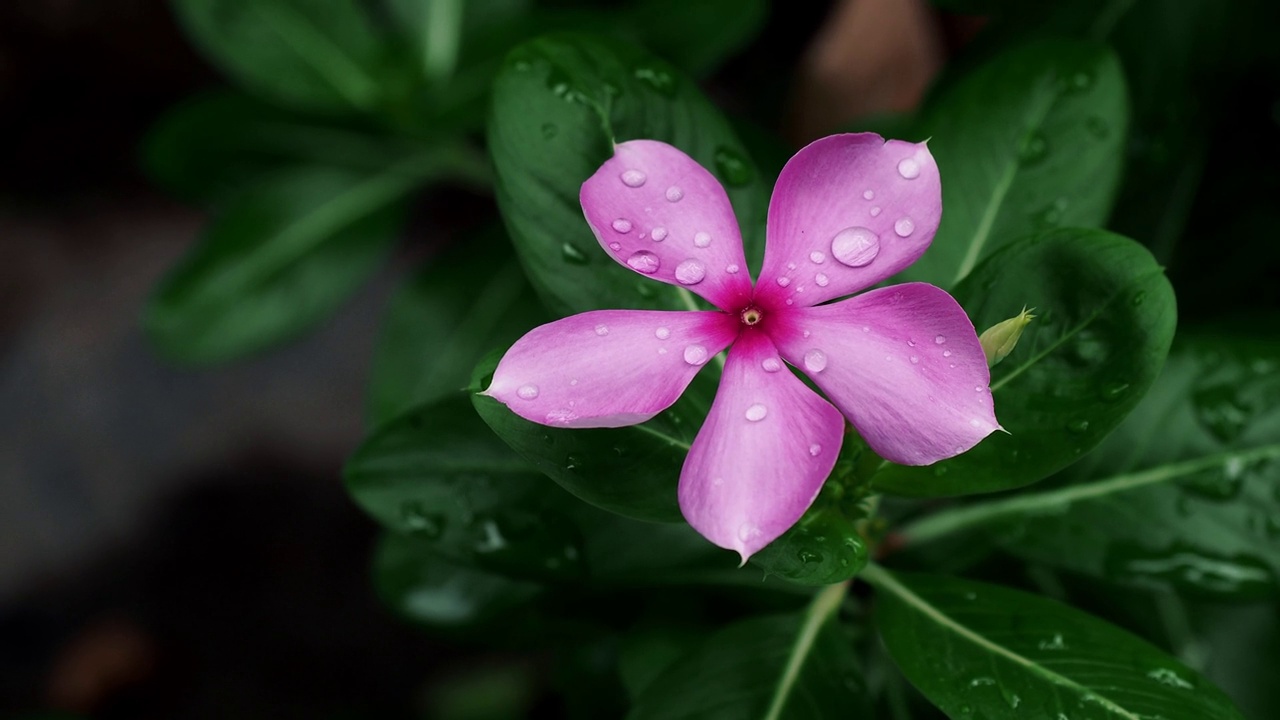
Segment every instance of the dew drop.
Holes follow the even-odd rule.
[[[811,336],[811,331],[807,330],[804,330],[802,334],[804,338],[807,338]]]
[[[755,525],[748,522],[741,525],[738,530],[738,537],[741,542],[747,542],[761,534],[761,530]]]
[[[612,242],[609,244],[609,248],[614,251],[618,251],[621,250],[622,246],[619,242]]]
[[[940,345],[946,343],[946,337],[940,334],[935,337],[934,342]]]
[[[608,334],[609,330],[607,326],[603,324],[600,324],[595,327],[595,334],[598,336],[604,336]]]
[[[869,200],[874,199],[875,195],[873,190],[869,189],[865,191],[862,195],[864,199]]]
[[[832,254],[841,264],[852,267],[864,267],[873,261],[879,252],[879,238],[873,231],[862,227],[851,227],[840,231],[833,237],[831,246]]]
[[[768,411],[766,406],[760,403],[756,403],[748,407],[745,413],[745,416],[748,421],[754,422],[758,422],[762,420],[766,417]]]
[[[943,355],[943,357],[950,357],[953,353],[949,350],[944,350]]]
[[[655,336],[661,340],[665,340],[669,338],[671,333],[668,327],[663,326],[655,329]]]
[[[707,349],[703,346],[699,344],[688,345],[684,350],[683,357],[686,363],[697,366],[704,364],[708,360],[709,356]]]
[[[579,382],[578,379],[574,378],[573,380],[572,378],[569,384],[572,386],[576,386]]]
[[[881,213],[882,209],[878,206],[874,206],[869,210],[871,217],[877,217]]]
[[[656,242],[662,242],[668,235],[668,231],[663,227],[654,227],[651,233],[652,240]]]
[[[542,136],[544,137],[544,140],[552,140],[557,136],[558,132],[557,126],[551,123],[544,123],[541,127]]]
[[[794,271],[796,268],[796,264],[794,263],[788,263],[787,268],[790,271]]]
[[[809,454],[814,457],[817,457],[821,452],[821,445],[816,443],[809,445]]]
[[[635,169],[628,169],[622,173],[620,177],[623,183],[629,187],[636,188],[643,186],[647,179],[646,173]]]
[[[787,287],[791,282],[790,278],[785,276],[781,276],[776,279],[777,284],[782,287]]]
[[[785,304],[789,306],[793,305],[794,301],[793,298],[788,298],[785,300]]]
[[[1067,429],[1070,433],[1079,434],[1086,432],[1089,427],[1089,422],[1086,420],[1076,420],[1078,421],[1073,421],[1067,425]]]
[[[674,203],[680,201],[684,196],[682,189],[677,186],[671,186],[665,190],[665,196],[668,201]]]
[[[779,359],[775,357],[770,357],[762,361],[762,367],[764,371],[772,373],[777,372],[781,369],[782,365]]]
[[[711,243],[711,236],[705,232],[700,232],[695,234],[694,239],[694,245],[699,248],[707,248]]]
[[[822,264],[825,260],[825,254],[819,251],[815,251],[810,253],[809,257],[811,261],[816,264]]]
[[[718,487],[723,485],[724,481],[723,477],[717,477],[712,480],[713,485]]]
[[[645,274],[653,274],[659,268],[660,262],[659,258],[653,253],[648,251],[637,251],[630,256],[627,260],[627,265],[638,272]]]
[[[629,233],[632,229],[632,224],[628,219],[620,218],[613,221],[612,226],[613,230],[621,234]]]
[[[729,274],[737,274],[741,268],[736,264],[731,264],[726,267],[726,272]]]
[[[517,391],[517,395],[521,398],[527,400],[537,399],[539,392],[538,386],[531,384],[527,384],[520,387]]]
[[[683,285],[695,285],[701,282],[705,277],[705,268],[702,263],[692,259],[688,259],[680,263],[675,270],[675,277],[678,282]]]
[[[814,278],[814,282],[820,287],[825,287],[829,284],[829,280],[828,276],[822,273],[818,273]]]
[[[821,350],[817,349],[813,349],[805,353],[804,360],[804,364],[807,369],[812,372],[821,372],[827,367],[827,355]]]
[[[900,175],[904,178],[909,180],[917,178],[920,173],[920,167],[916,160],[912,158],[905,158],[899,162],[897,168]]]
[[[896,221],[894,225],[894,232],[900,237],[907,237],[911,235],[915,229],[914,222],[908,217],[903,217]]]
[[[915,355],[911,355],[909,359],[912,364],[918,364],[919,362],[919,357]]]

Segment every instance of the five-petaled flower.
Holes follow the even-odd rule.
[[[570,427],[616,427],[644,422],[673,404],[705,362],[729,347],[718,393],[682,467],[678,496],[683,515],[706,538],[747,558],[791,527],[813,502],[837,460],[846,417],[876,453],[893,462],[922,466],[964,452],[997,429],[987,364],[972,323],[950,294],[924,282],[889,286],[827,304],[870,287],[909,266],[927,250],[941,218],[941,186],[937,167],[927,147],[866,133],[830,136],[804,147],[783,168],[770,202],[763,267],[754,288],[748,272],[741,237],[726,191],[708,171],[678,149],[658,141],[636,140],[617,144],[613,157],[582,185],[580,199],[588,223],[608,255],[639,274],[695,292],[721,311],[606,310],[581,313],[534,329],[514,344],[501,360],[486,393],[533,423]],[[787,368],[783,361],[807,374],[828,398],[818,396]]]

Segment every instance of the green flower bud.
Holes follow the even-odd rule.
[[[1018,315],[1003,321],[991,327],[982,333],[979,338],[982,347],[989,367],[993,367],[1005,358],[1015,347],[1026,326],[1035,318],[1025,306]]]

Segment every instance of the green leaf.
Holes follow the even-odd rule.
[[[1098,227],[1105,222],[1117,190],[1128,120],[1126,89],[1120,65],[1106,47],[1081,41],[1043,41],[1006,51],[964,77],[927,105],[917,126],[920,136],[927,137],[942,174],[944,212],[939,230],[928,252],[901,275],[906,279],[927,281],[949,288],[967,275],[985,258],[1016,239],[1057,226]]]
[[[892,573],[872,565],[862,575],[877,588],[876,623],[887,649],[907,678],[950,717],[995,720],[1033,718],[1110,718],[1138,720],[1160,717],[1169,720],[1222,720],[1242,718],[1229,699],[1207,680],[1150,644],[1096,618],[1046,598],[1004,588],[947,577]]]
[[[245,89],[267,100],[301,108],[324,110],[373,109],[381,100],[383,44],[359,6],[352,0],[173,0],[175,10],[187,33],[205,55]]]
[[[761,259],[767,188],[725,119],[699,92],[693,82],[666,63],[624,43],[583,35],[554,35],[531,40],[512,51],[494,83],[488,138],[497,177],[497,199],[509,232],[532,283],[553,312],[560,315],[600,308],[643,308],[688,309],[694,306],[689,292],[648,280],[617,264],[602,251],[583,218],[578,199],[580,185],[611,156],[614,143],[639,138],[657,139],[675,145],[714,172],[726,187],[746,237],[749,262]]]
[[[476,410],[494,432],[534,466],[577,497],[600,508],[632,518],[661,522],[682,522],[676,492],[680,472],[695,435],[709,409],[715,381],[702,372],[672,407],[644,424],[621,428],[599,429],[574,429],[543,426],[519,417],[495,399],[477,394],[471,397]],[[471,389],[477,392],[486,387],[499,358],[494,355],[477,366]]]
[[[474,365],[492,348],[506,347],[547,318],[520,269],[500,228],[493,227],[463,240],[458,246],[431,260],[398,291],[383,322],[382,334],[374,361],[370,397],[370,414],[373,424],[381,424],[410,408],[440,399],[467,387]]]
[[[385,604],[409,621],[435,627],[479,625],[502,616],[537,597],[543,591],[539,585],[518,581],[451,563],[435,554],[428,540],[387,532],[379,544],[374,561],[374,584],[379,596]]]
[[[249,184],[285,165],[331,165],[367,171],[379,170],[402,159],[410,150],[403,142],[358,128],[339,125],[277,109],[238,92],[220,91],[198,95],[172,108],[151,128],[143,147],[143,161],[152,179],[182,198],[200,200],[226,200]],[[440,165],[447,165],[447,158],[440,157]]]
[[[850,638],[834,618],[847,589],[846,585],[834,585],[819,593],[805,613],[755,618],[735,623],[712,635],[698,649],[674,663],[647,685],[635,702],[627,720],[674,720],[681,718],[704,720],[751,718],[767,720],[871,716],[869,702]]]
[[[646,47],[696,77],[705,77],[736,52],[742,49],[759,34],[767,18],[769,9],[767,0],[704,0],[697,2],[682,0],[640,0],[625,13],[623,25],[635,29]]]
[[[235,198],[207,229],[201,241],[160,284],[145,310],[144,327],[153,343],[170,359],[186,363],[217,363],[244,356],[300,334],[322,321],[376,269],[396,238],[403,213],[403,199],[421,182],[409,166],[397,165],[373,175],[322,168],[302,168],[273,175]]]
[[[1037,317],[1026,330],[1013,352],[991,371],[996,415],[1007,433],[994,433],[969,452],[927,467],[890,466],[875,476],[874,485],[883,490],[914,496],[956,495],[1009,489],[1036,482],[1065,467],[1102,441],[1130,412],[1158,376],[1172,340],[1176,322],[1175,300],[1169,283],[1147,249],[1125,238],[1097,230],[1059,229],[1009,246],[983,263],[953,292],[977,328],[986,328],[1017,313],[1024,306],[1035,308]]]
[[[930,541],[970,527],[986,528],[1002,541],[1008,551],[1038,563],[1131,584],[1177,587],[1199,593],[1237,597],[1274,597],[1280,590],[1280,407],[1280,344],[1273,339],[1255,341],[1216,334],[1181,342],[1151,392],[1120,427],[1094,453],[1056,479],[1054,489],[939,513],[905,529],[906,542]]]
[[[442,83],[451,79],[456,69],[465,74],[476,60],[475,51],[478,47],[491,52],[492,47],[488,42],[496,32],[500,37],[508,33],[507,26],[520,22],[529,9],[530,0],[388,0],[390,13],[401,30],[410,40],[423,75],[429,82]]]

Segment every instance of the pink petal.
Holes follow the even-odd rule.
[[[888,460],[905,465],[924,465],[965,452],[999,427],[994,414],[989,371],[973,325],[955,300],[941,289],[924,283],[910,283],[878,289],[835,304],[792,310],[772,318],[767,330],[787,360],[805,371],[847,417],[875,452]]]
[[[841,446],[844,423],[839,412],[800,381],[780,360],[770,339],[757,331],[744,331],[730,351],[715,401],[686,458],[679,484],[679,504],[686,519],[695,529],[716,545],[739,552],[744,561],[796,523],[816,497],[834,465]]]
[[[537,327],[518,340],[499,362],[489,388],[482,393],[496,398],[522,418],[545,425],[573,427],[619,427],[644,422],[674,403],[704,364],[732,342],[740,322],[734,317],[718,312],[607,310],[579,314]]]
[[[653,140],[634,140],[615,145],[614,156],[581,186],[580,200],[587,220],[604,250],[618,262],[646,276],[694,291],[720,308],[735,313],[750,300],[751,284],[737,222],[725,191],[712,174],[675,147]]]
[[[790,159],[782,171],[772,196],[768,215],[766,253],[756,296],[762,306],[778,309],[790,299],[795,306],[808,306],[863,290],[906,268],[923,254],[934,237],[941,215],[941,185],[937,167],[926,145],[893,140],[886,141],[874,133],[833,135],[811,143]]]

